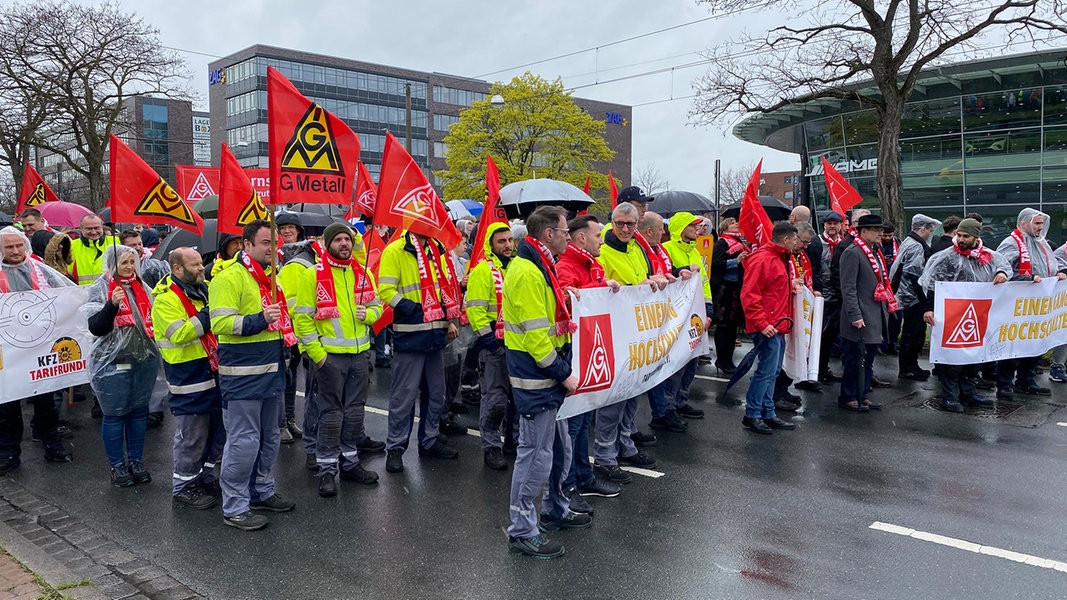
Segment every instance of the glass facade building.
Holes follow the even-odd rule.
[[[939,218],[975,211],[983,214],[987,241],[997,242],[1013,230],[1018,212],[1029,205],[1053,216],[1049,234],[1054,243],[1067,240],[1067,65],[1062,50],[979,61],[934,69],[923,77],[905,108],[900,141],[903,204],[908,217],[918,212]],[[804,203],[822,210],[828,206],[828,199],[821,165],[823,156],[847,177],[865,199],[862,206],[877,209],[877,119],[874,111],[837,100],[821,100],[744,120],[733,131],[739,138],[800,155],[805,169]]]

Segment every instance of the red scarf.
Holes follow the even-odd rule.
[[[602,286],[606,285],[606,281],[605,272],[602,266],[592,255],[583,249],[573,244],[569,244],[567,251],[572,253],[579,257],[589,272],[592,279],[598,286]]]
[[[267,330],[281,332],[283,341],[286,347],[294,346],[297,342],[293,329],[284,295],[280,287],[275,285],[274,295],[281,310],[280,319],[268,325]],[[271,304],[270,278],[265,273],[262,267],[258,262],[251,259],[245,252],[240,252],[241,262],[245,267],[259,286],[262,307],[265,308]]]
[[[558,282],[555,269],[555,261],[547,247],[538,240],[526,235],[525,240],[537,251],[554,293],[556,301],[555,321],[556,325],[556,335],[560,336],[572,333],[577,330],[577,326],[572,320],[563,291]],[[635,236],[641,234],[635,232]]]
[[[877,284],[873,294],[874,300],[887,303],[888,311],[892,313],[899,309],[898,303],[892,291],[884,258],[880,250],[875,253],[858,234],[853,241],[866,255],[879,283]]]
[[[993,261],[993,253],[989,250],[985,248],[981,238],[975,238],[976,243],[975,247],[968,251],[963,250],[958,246],[958,242],[954,237],[953,242],[953,247],[958,254],[977,261],[980,266],[984,266]]]
[[[739,234],[725,233],[721,236],[723,240],[725,240],[728,246],[728,254],[737,254],[741,252],[750,250],[749,246]]]
[[[651,271],[650,276],[655,275],[665,275],[671,271],[668,265],[660,254],[652,249],[649,243],[639,231],[634,231],[634,239],[643,250],[647,259],[651,266]]]
[[[826,243],[828,247],[830,255],[832,256],[835,250],[838,245],[842,240],[840,235],[831,238],[825,232],[822,234],[822,238]]]
[[[211,370],[218,371],[218,344],[217,339],[214,333],[209,330],[200,337],[200,341],[207,355]],[[172,280],[170,288],[180,300],[187,315],[190,319],[194,318],[199,312],[196,308],[183,289],[177,283]]]
[[[810,260],[805,251],[798,252],[791,252],[789,262],[788,260],[789,276],[791,281],[802,277],[806,286],[810,289],[813,289],[813,278]]]
[[[1010,235],[1017,245],[1019,249],[1019,265],[1017,270],[1020,275],[1032,276],[1032,266],[1031,259],[1027,245],[1020,230],[1016,228]]]
[[[337,302],[337,295],[332,267],[343,269],[351,266],[354,276],[354,303],[362,305],[368,304],[375,299],[375,291],[367,276],[367,272],[359,262],[353,258],[346,260],[337,259],[328,252],[322,252],[315,267],[316,273],[316,312],[313,319],[320,320],[340,318]]]
[[[490,268],[495,294],[497,315],[494,330],[496,339],[503,339],[504,335],[504,323],[502,313],[503,289],[503,275],[499,268],[497,268],[493,254],[486,255],[486,261]]]
[[[114,327],[127,327],[135,325],[136,321],[129,300],[132,292],[145,331],[150,338],[154,338],[154,332],[151,315],[152,307],[148,294],[140,280],[135,276],[126,278],[118,277],[109,277],[107,297],[110,298],[115,289],[121,285],[128,292],[120,303],[114,322]]]
[[[432,273],[423,246],[415,236],[411,235],[410,240],[415,250],[420,279],[420,291],[424,323],[446,319],[459,318],[462,313],[459,301],[459,288],[457,279],[450,261],[442,261],[441,254],[436,242],[432,240],[428,243],[430,258],[434,267]],[[439,274],[438,281],[434,280],[433,273]],[[437,292],[438,288],[441,294],[439,299]]]

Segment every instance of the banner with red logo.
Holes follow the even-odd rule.
[[[88,287],[68,287],[0,294],[0,391],[0,403],[14,401],[86,383],[90,380],[87,361],[94,336],[90,334],[85,316],[80,313],[80,307],[87,303]]]
[[[848,182],[827,160],[824,155],[822,158],[825,180],[830,200],[830,209],[843,216],[854,206],[862,202],[862,196]]]
[[[380,225],[387,225],[439,240],[447,248],[451,250],[461,241],[462,236],[450,219],[447,210],[421,168],[400,143],[391,133],[387,133],[378,186],[378,200],[373,222]]]
[[[1038,356],[1059,345],[1067,344],[1067,282],[1052,278],[1038,283],[1014,282],[997,285],[987,283],[937,282],[935,292],[934,325],[931,331],[930,358],[932,363],[961,365],[974,364],[1007,359]]]
[[[787,375],[797,381],[817,381],[822,329],[824,298],[815,296],[807,287],[803,287],[794,295],[793,306],[793,326],[786,338],[786,346],[783,358],[783,369]]]
[[[695,276],[687,280],[678,280],[660,291],[653,291],[650,286],[624,286],[617,294],[606,288],[582,289],[580,299],[572,299],[572,317],[579,327],[572,337],[572,372],[579,380],[577,393],[567,397],[558,412],[557,419],[563,419],[637,396],[666,380],[695,358],[707,353],[709,349],[702,278]]]
[[[221,182],[220,168],[180,165],[176,167],[176,187],[178,194],[192,205],[206,197],[219,195],[219,189]],[[268,169],[249,169],[244,170],[253,188],[265,204],[269,204],[270,181]]]
[[[24,166],[23,180],[20,188],[16,210],[16,215],[20,214],[25,210],[46,202],[59,201],[59,199],[32,165],[27,161]]]
[[[263,203],[227,144],[223,143],[221,157],[221,175],[218,193],[217,229],[219,233],[225,233],[233,235],[241,235],[245,226],[255,220],[268,219],[268,214]]]
[[[113,133],[110,137],[110,202],[112,221],[118,223],[160,224],[176,226],[198,234],[203,231],[203,219],[177,193],[174,189],[139,156]]]
[[[368,170],[363,162],[359,160],[357,178],[355,203],[350,207],[345,216],[346,220],[357,218],[361,215],[373,220],[377,203],[377,190],[372,178]]]

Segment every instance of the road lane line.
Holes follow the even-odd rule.
[[[729,379],[725,378],[710,376],[698,374],[694,377],[710,381],[715,381],[724,383],[728,383]]]
[[[979,544],[972,542],[908,528],[896,525],[879,522],[874,522],[868,528],[885,532],[926,541],[975,553],[1007,559],[1012,561],[1067,573],[1067,563]]]
[[[620,465],[620,468],[625,471],[651,478],[658,478],[663,477],[665,473],[652,470]],[[368,405],[365,412],[383,416],[388,416],[388,410],[382,409]],[[480,432],[475,429],[467,428],[467,435],[480,439]],[[296,395],[303,397],[304,393],[297,390]],[[419,422],[419,417],[414,417],[415,422]],[[590,462],[594,458],[590,456]]]
[[[1067,427],[1067,422],[1058,422],[1057,424],[1058,426]]]

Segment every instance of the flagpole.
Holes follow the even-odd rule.
[[[271,296],[272,304],[277,303],[277,261],[278,257],[277,240],[277,230],[275,224],[275,216],[273,212],[268,211],[268,221],[270,225],[271,266]]]

